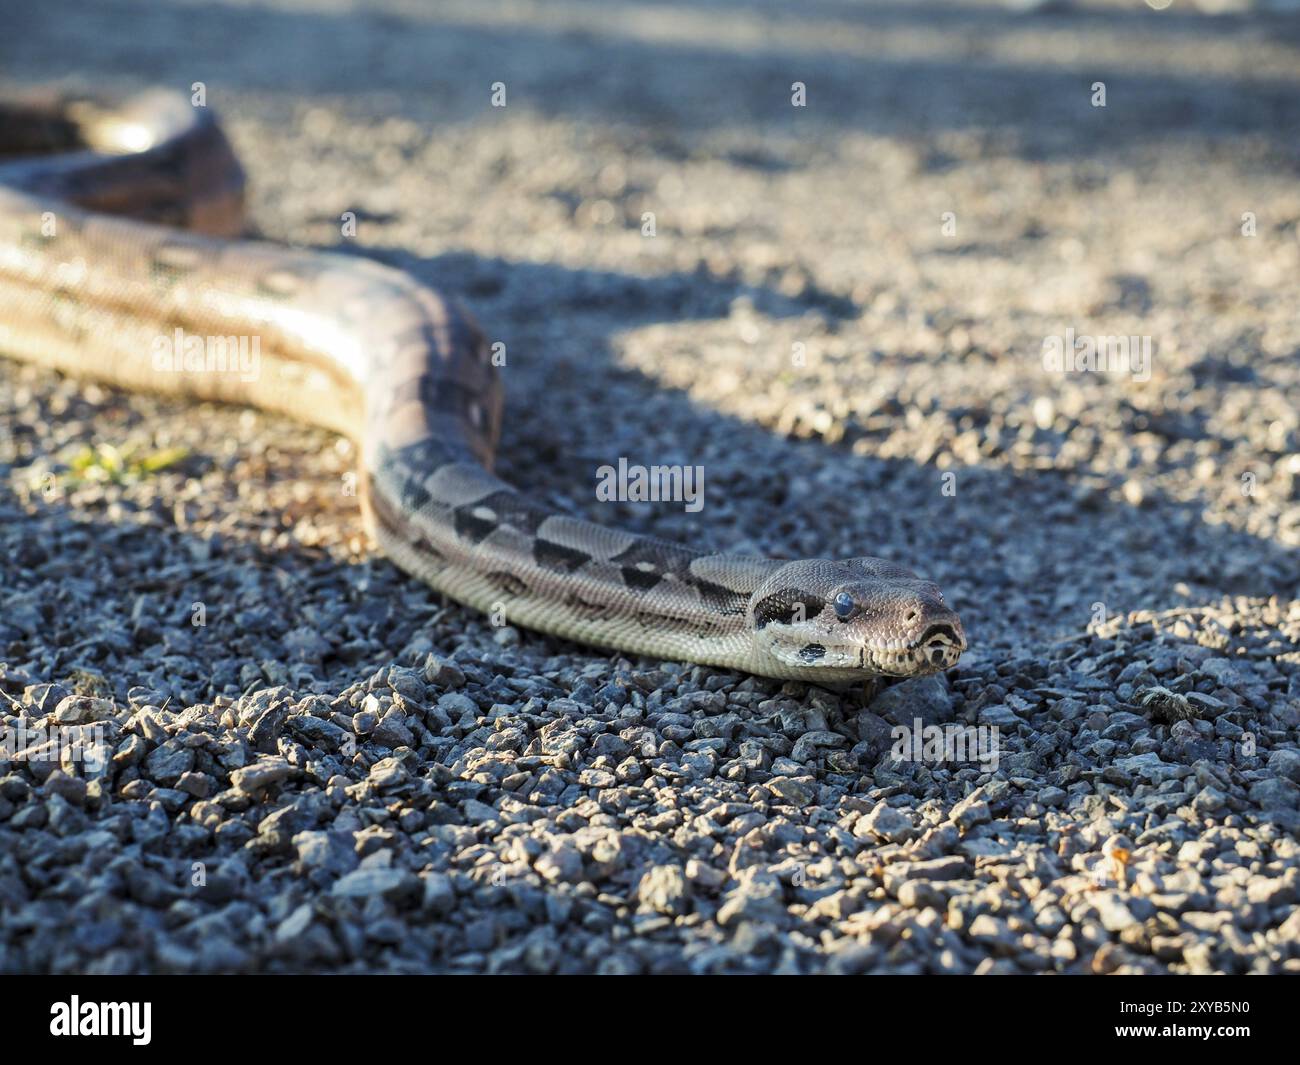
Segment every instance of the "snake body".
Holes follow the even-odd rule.
[[[960,622],[935,586],[897,564],[878,559],[784,561],[694,551],[682,545],[611,529],[555,512],[490,473],[502,415],[502,392],[485,337],[464,310],[408,275],[360,258],[240,240],[244,176],[211,112],[173,95],[152,91],[113,106],[67,97],[32,98],[0,107],[0,354],[123,387],[256,406],[347,434],[360,443],[363,516],[376,543],[397,565],[446,595],[481,611],[501,611],[511,623],[599,647],[737,669],[761,675],[843,683],[878,675],[912,676],[951,667],[966,647]],[[257,370],[233,357],[240,339],[257,341]],[[210,338],[227,338],[225,360],[214,356]]]

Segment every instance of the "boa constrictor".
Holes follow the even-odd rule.
[[[899,565],[876,558],[788,561],[707,553],[577,520],[532,500],[489,473],[502,415],[501,390],[484,336],[464,311],[404,273],[366,260],[237,239],[243,225],[243,174],[211,113],[178,96],[152,91],[111,106],[65,96],[23,99],[0,110],[0,354],[128,388],[258,406],[347,434],[360,442],[364,517],[379,547],[402,568],[452,598],[485,612],[500,603],[512,623],[599,647],[725,667],[773,677],[844,683],[880,675],[915,676],[951,667],[965,648],[964,630],[937,587]],[[167,357],[168,346],[192,338],[258,339],[257,373],[236,359]]]

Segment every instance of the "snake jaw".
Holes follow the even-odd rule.
[[[902,647],[874,648],[863,646],[860,663],[864,670],[894,677],[907,677],[922,676],[946,670],[954,666],[968,646],[960,622],[953,612],[950,619],[927,626],[918,639]]]

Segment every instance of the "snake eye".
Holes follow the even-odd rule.
[[[835,596],[833,602],[834,610],[839,618],[844,619],[848,617],[855,610],[856,604],[854,599],[850,593],[846,592],[841,592]]]

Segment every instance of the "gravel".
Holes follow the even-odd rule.
[[[0,364],[0,727],[52,732],[0,757],[0,969],[12,972],[1300,972],[1300,323],[1299,152],[1294,20],[1096,7],[1029,15],[978,5],[821,7],[796,15],[774,0],[667,8],[627,4],[608,22],[582,6],[380,2],[384,14],[339,15],[336,5],[46,0],[0,40],[5,85],[47,82],[56,68],[83,91],[206,81],[251,175],[251,218],[265,236],[382,258],[462,297],[508,351],[504,475],[590,518],[669,537],[786,556],[880,554],[911,563],[941,584],[965,621],[972,648],[952,672],[877,693],[841,692],[581,649],[474,616],[403,576],[359,534],[349,445],[260,413],[162,402]],[[706,466],[705,508],[597,503],[594,468],[615,458]],[[1044,372],[1042,343],[1065,332],[1153,336],[1152,376]],[[997,759],[893,758],[897,727],[995,737]],[[162,470],[97,476],[107,446],[133,456],[185,449]],[[791,81],[808,82],[809,107],[790,107]],[[1108,81],[1107,108],[1087,104],[1092,81]],[[342,211],[358,213],[356,240],[338,236]],[[500,79],[510,104],[488,106]]]

